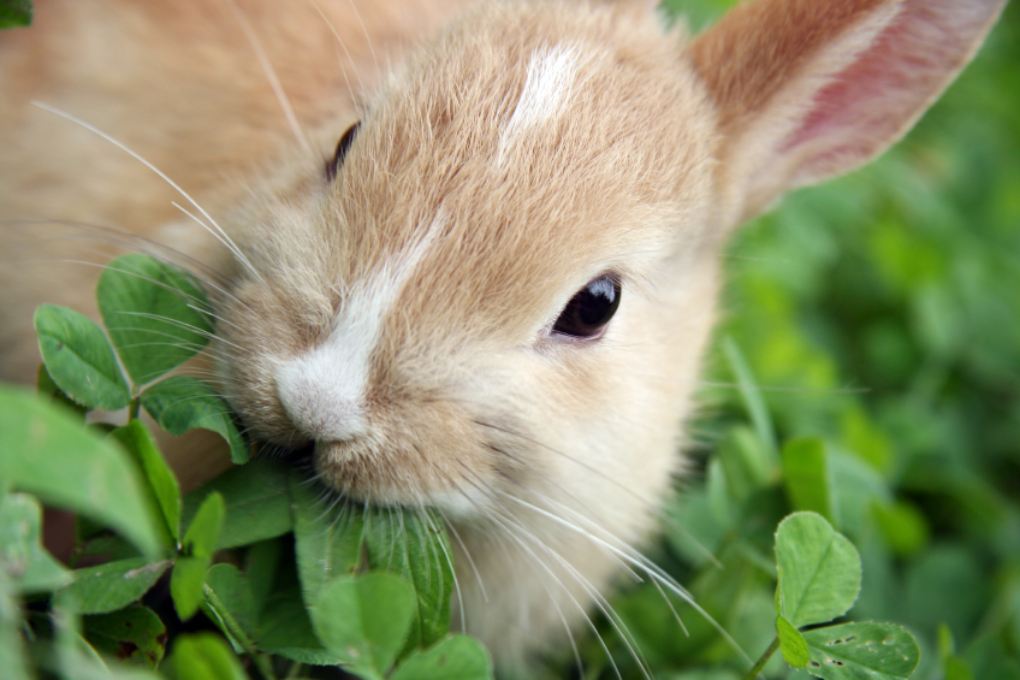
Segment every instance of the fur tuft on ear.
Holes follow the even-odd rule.
[[[738,6],[692,44],[693,58],[716,104],[722,136],[720,159],[731,225],[738,223],[762,211],[788,189],[811,184],[858,167],[898,140],[969,61],[1005,4],[1005,0],[758,0]]]

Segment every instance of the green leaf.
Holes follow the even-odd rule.
[[[475,639],[462,635],[454,635],[438,642],[426,650],[415,650],[392,673],[389,680],[488,680],[493,678],[492,662],[486,649]]]
[[[31,0],[3,0],[0,3],[0,29],[7,28],[22,27],[26,27],[31,24],[33,17],[33,8]]]
[[[178,616],[182,621],[186,621],[196,614],[204,601],[203,588],[205,572],[211,560],[207,557],[178,557],[175,562],[170,581],[170,592],[173,603]]]
[[[40,544],[42,511],[38,501],[30,495],[17,493],[8,493],[0,499],[0,567],[5,573],[9,588],[24,593],[34,593],[54,590],[65,586],[73,580],[73,574],[50,555]]]
[[[73,310],[55,305],[42,305],[35,311],[34,322],[41,353],[48,372],[57,386],[77,403],[89,408],[112,411],[127,407],[131,394],[106,335],[99,326],[83,315]]]
[[[183,538],[183,549],[186,554],[197,557],[212,557],[216,549],[218,537],[221,530],[225,513],[225,503],[222,495],[217,492],[212,492],[205,498],[191,522]]]
[[[6,680],[28,680],[33,677],[29,673],[29,667],[26,660],[24,639],[22,633],[23,625],[21,605],[15,597],[13,589],[4,570],[0,569],[0,676]]]
[[[230,408],[213,387],[201,380],[188,376],[172,376],[151,386],[141,394],[141,404],[161,427],[172,435],[179,436],[191,429],[200,428],[211,430],[221,435],[230,447],[232,461],[236,464],[242,464],[248,461],[250,452],[233,419]]]
[[[939,627],[937,633],[937,639],[940,656],[944,659],[955,654],[955,642],[951,628],[946,623],[942,623]]]
[[[291,475],[290,490],[298,571],[305,602],[310,607],[316,603],[323,588],[336,578],[350,575],[356,571],[362,558],[363,520],[361,512],[348,512],[341,515],[334,511],[322,500],[321,490],[309,486],[309,481],[295,470]]]
[[[150,516],[144,500],[143,486],[135,467],[118,447],[85,431],[66,410],[43,402],[34,395],[18,388],[0,385],[0,430],[3,434],[3,454],[0,458],[0,481],[5,480],[16,488],[34,494],[44,503],[81,513],[116,530],[130,540],[145,554],[158,555],[160,544],[154,518]]]
[[[88,409],[76,403],[56,385],[46,368],[45,363],[40,363],[37,372],[37,394],[44,399],[69,409],[83,424]]]
[[[847,533],[856,536],[865,535],[871,527],[873,501],[891,501],[888,484],[884,480],[872,467],[857,457],[842,452],[837,449],[829,448],[826,457],[829,473],[831,495],[835,516],[839,518],[840,528]]]
[[[894,554],[901,557],[910,557],[922,551],[930,541],[930,531],[923,513],[915,506],[906,502],[887,503],[877,500],[872,504],[872,513],[880,533],[885,543]]]
[[[453,587],[452,554],[443,519],[434,513],[424,514],[419,511],[397,508],[372,508],[365,512],[364,531],[370,566],[374,569],[383,569],[394,573],[413,586],[416,597],[416,610],[406,648],[427,647],[447,634],[450,622],[450,600]]]
[[[767,405],[762,397],[750,367],[747,361],[736,342],[731,337],[727,337],[722,340],[722,347],[732,372],[737,381],[739,392],[750,417],[760,441],[764,446],[774,468],[777,449],[775,431],[769,413]]]
[[[893,624],[865,622],[848,624],[815,629],[802,633],[810,651],[810,658],[806,670],[813,675],[828,680],[857,680],[862,677],[871,680],[892,680],[910,677],[920,661],[920,651],[912,635],[902,627]]]
[[[845,537],[837,533],[823,517],[815,513],[799,512],[791,515],[781,522],[776,533],[775,547],[778,565],[782,569],[783,577],[781,582],[783,615],[796,627],[827,622],[847,612],[852,606],[860,590],[861,580],[861,561],[856,549]]]
[[[778,616],[776,620],[776,628],[781,647],[783,658],[793,668],[805,668],[809,661],[809,651],[807,643],[801,633],[783,616]]]
[[[130,254],[118,258],[109,263],[101,275],[97,286],[96,295],[101,315],[117,353],[135,384],[141,386],[156,379],[201,351],[208,342],[213,330],[208,314],[210,306],[197,280],[184,270],[142,254]]]
[[[58,592],[67,599],[75,611],[84,614],[101,614],[121,609],[142,597],[156,582],[171,564],[171,560],[151,562],[145,558],[135,558],[74,570],[75,582]]]
[[[945,621],[953,631],[968,638],[977,630],[980,623],[988,614],[989,596],[993,591],[991,574],[971,545],[941,541],[908,562],[905,572],[905,607],[897,611],[898,616],[913,629],[931,639],[936,638],[938,625]],[[973,642],[968,645],[968,654]]]
[[[154,515],[162,519],[160,526],[163,533],[164,545],[172,549],[176,548],[180,535],[180,522],[181,506],[180,489],[176,478],[165,461],[154,438],[144,424],[135,418],[126,425],[115,430],[111,435],[121,442],[139,466],[145,480],[148,492],[146,496]]]
[[[245,557],[245,569],[244,574],[249,586],[252,600],[252,610],[256,618],[260,617],[266,602],[277,586],[277,581],[283,577],[284,541],[279,539],[263,540],[248,547]],[[290,568],[286,573],[294,577],[288,584],[297,584],[296,570],[293,569],[293,554],[290,550],[286,559]]]
[[[257,615],[253,596],[246,576],[231,564],[215,564],[206,571],[204,592],[206,604],[213,614],[212,618],[235,644],[235,648],[252,648],[251,640],[257,631]]]
[[[137,664],[156,669],[163,659],[167,637],[166,627],[157,615],[151,610],[137,603],[120,610],[106,614],[87,616],[83,620],[83,632],[88,642],[99,651],[110,657],[129,660]]]
[[[262,651],[311,665],[338,665],[345,660],[323,648],[315,632],[302,599],[300,585],[295,581],[288,586],[277,590],[270,594],[265,603],[260,619],[256,641]]]
[[[841,422],[845,445],[849,450],[883,474],[889,472],[894,456],[892,445],[888,438],[870,419],[868,415],[862,407],[856,404],[842,413]]]
[[[790,440],[783,446],[782,456],[786,491],[793,509],[816,512],[831,522],[835,522],[831,492],[831,482],[829,476],[825,442],[818,438],[801,438]]]
[[[310,609],[312,621],[320,639],[327,649],[345,660],[351,672],[370,680],[379,680],[385,676],[403,646],[414,615],[415,597],[412,587],[400,578],[388,573],[369,573],[359,577],[347,576],[337,578],[323,589],[315,607]]]
[[[723,467],[731,497],[742,505],[752,494],[769,484],[769,471],[771,461],[764,446],[754,431],[744,425],[736,425],[729,430],[719,446],[718,455]]]
[[[178,558],[171,576],[170,590],[176,611],[182,621],[189,619],[197,612],[204,599],[203,588],[206,572],[216,548],[217,541],[221,530],[225,513],[225,506],[223,498],[219,493],[213,492],[208,495],[202,503],[185,533],[182,543],[183,557]]]
[[[969,666],[964,659],[955,655],[943,659],[944,680],[975,680],[974,676]]]
[[[249,680],[238,658],[226,643],[217,634],[204,632],[200,633],[182,635],[176,638],[169,664],[179,680]]]
[[[221,532],[215,548],[222,549],[251,544],[285,534],[293,528],[289,487],[290,469],[277,461],[257,460],[241,467],[232,468],[185,498],[182,519],[182,523],[188,523],[197,511],[200,504],[210,493],[217,492],[223,497],[225,505],[225,515]]]

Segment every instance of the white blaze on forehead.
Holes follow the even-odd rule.
[[[580,49],[575,45],[562,45],[536,50],[531,56],[525,85],[511,118],[501,134],[499,157],[502,164],[507,149],[521,133],[556,117],[567,107],[576,80],[578,66],[580,62]]]
[[[384,321],[404,288],[428,252],[446,222],[441,212],[421,237],[405,252],[394,255],[386,263],[352,286],[345,296],[333,329],[325,342],[299,356],[280,361],[275,376],[279,398],[293,424],[305,435],[321,441],[346,441],[368,433],[364,401],[369,382],[372,353],[379,342]]]

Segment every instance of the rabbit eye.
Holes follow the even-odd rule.
[[[572,298],[557,320],[552,332],[579,338],[594,338],[600,336],[618,308],[621,295],[621,284],[615,276],[605,275],[590,282]]]
[[[327,181],[332,181],[335,177],[344,160],[347,153],[360,126],[360,120],[348,128],[341,137],[337,145],[335,154],[333,159],[326,164],[326,173]]]

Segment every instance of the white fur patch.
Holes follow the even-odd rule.
[[[501,134],[499,148],[499,159],[501,166],[505,159],[508,149],[523,132],[553,119],[567,108],[576,79],[581,52],[576,45],[558,45],[552,48],[537,49],[532,55],[525,85],[512,115]]]
[[[321,441],[344,441],[368,434],[363,402],[367,391],[372,354],[379,341],[383,323],[407,283],[430,248],[446,219],[440,214],[408,251],[392,258],[370,276],[351,287],[336,318],[334,328],[324,343],[295,358],[281,361],[275,376],[279,398],[292,422],[305,434]]]

